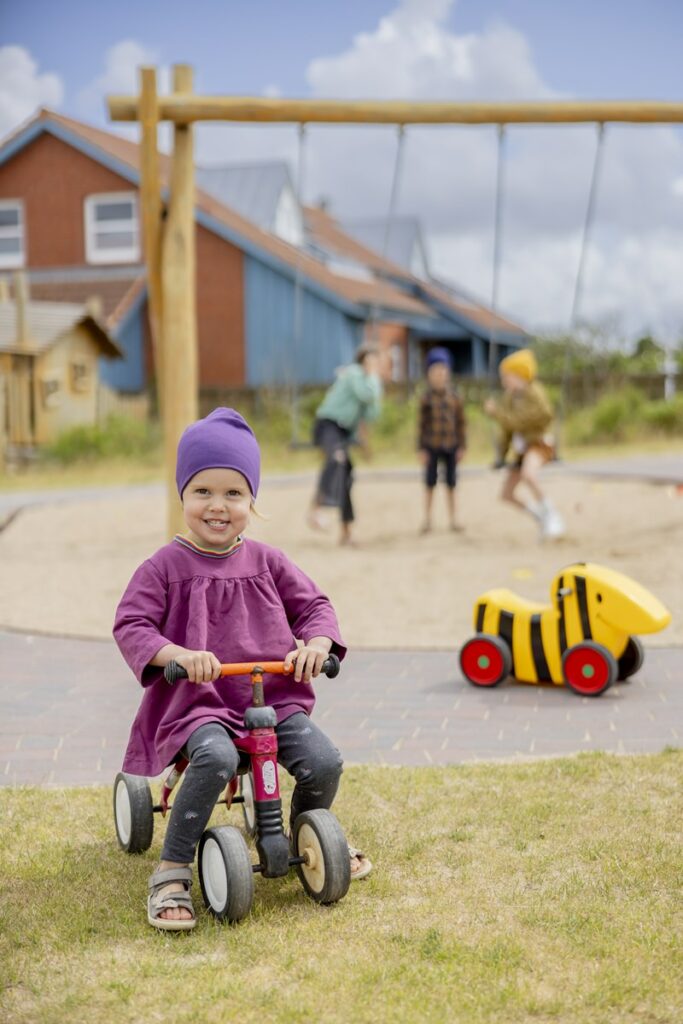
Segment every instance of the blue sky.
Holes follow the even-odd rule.
[[[0,0],[0,135],[11,130],[41,104],[117,131],[107,120],[104,97],[110,92],[133,92],[138,64],[189,62],[195,67],[195,89],[204,93],[433,99],[644,98],[683,100],[680,48],[683,37],[683,0],[256,0],[120,0],[106,5],[87,0]],[[683,337],[683,128],[608,128],[582,314],[592,323],[632,334],[651,329],[670,339]],[[561,329],[567,326],[595,139],[594,128],[512,129],[503,224],[504,259],[499,294],[501,308],[533,328]],[[423,224],[433,269],[486,299],[490,295],[495,150],[493,129],[415,129],[407,132],[405,168],[399,191],[399,212],[417,215]],[[325,195],[337,217],[385,214],[396,136],[388,129],[316,127],[310,131],[305,197],[310,203]],[[295,134],[291,127],[201,126],[197,133],[197,157],[203,163],[262,158],[287,160],[294,170]]]
[[[311,59],[343,50],[358,32],[373,30],[379,18],[394,6],[386,0],[201,0],[122,0],[104,5],[85,0],[4,0],[0,5],[0,36],[5,44],[18,44],[30,51],[42,70],[57,72],[65,81],[67,108],[73,97],[101,72],[104,51],[120,38],[134,38],[158,54],[161,62],[189,61],[196,66],[199,84],[205,92],[259,93],[270,84],[277,84],[284,95],[305,95],[310,92],[305,73]],[[683,2],[675,0],[457,0],[444,23],[460,33],[477,31],[494,21],[504,21],[525,33],[541,75],[555,90],[576,96],[679,98],[683,93],[680,44],[683,37]]]

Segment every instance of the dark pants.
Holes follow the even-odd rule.
[[[456,484],[456,449],[427,449],[428,457],[425,474],[425,484],[427,488],[432,489],[436,486],[439,463],[443,463],[446,486],[451,489],[455,488]]]
[[[317,488],[317,501],[319,505],[339,508],[342,523],[354,522],[354,513],[351,498],[351,490],[353,479],[353,466],[348,452],[352,437],[351,432],[342,427],[334,421],[327,419],[316,419],[313,436],[314,444],[324,452],[325,462],[319,477]]]
[[[205,829],[218,798],[238,769],[240,756],[227,729],[219,723],[213,722],[199,727],[189,738],[183,752],[190,761],[174,801],[160,859],[181,863],[193,862],[197,845]],[[327,736],[304,713],[298,712],[276,726],[278,741],[278,761],[296,780],[290,807],[290,826],[302,811],[330,807],[336,794],[343,766],[340,753]]]

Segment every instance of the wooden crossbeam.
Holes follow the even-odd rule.
[[[204,121],[409,124],[518,124],[614,122],[631,123],[683,123],[683,102],[638,100],[580,101],[575,100],[484,103],[388,101],[374,100],[294,99],[251,97],[198,96],[178,90],[158,100],[158,120],[182,124]],[[138,121],[140,117],[140,100],[133,96],[113,96],[108,99],[109,114],[113,121]]]

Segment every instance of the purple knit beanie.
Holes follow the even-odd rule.
[[[427,354],[426,364],[428,368],[437,363],[445,363],[449,368],[452,368],[452,359],[449,350],[443,347],[432,347]]]
[[[207,417],[192,424],[183,433],[178,444],[176,474],[177,489],[181,497],[186,486],[193,476],[202,470],[214,468],[232,469],[241,473],[247,481],[253,497],[257,494],[260,477],[260,451],[255,435],[243,417],[235,410],[223,407],[215,409]]]

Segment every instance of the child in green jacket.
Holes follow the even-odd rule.
[[[313,437],[314,444],[323,451],[325,459],[308,517],[309,525],[314,529],[325,529],[320,509],[324,507],[336,507],[340,509],[341,529],[340,544],[345,545],[352,544],[351,525],[354,520],[354,511],[351,496],[353,477],[353,466],[349,452],[350,445],[356,440],[367,451],[366,424],[376,419],[381,410],[382,384],[380,373],[380,353],[373,345],[363,345],[358,349],[355,362],[340,371],[335,382],[328,390],[316,414]]]

